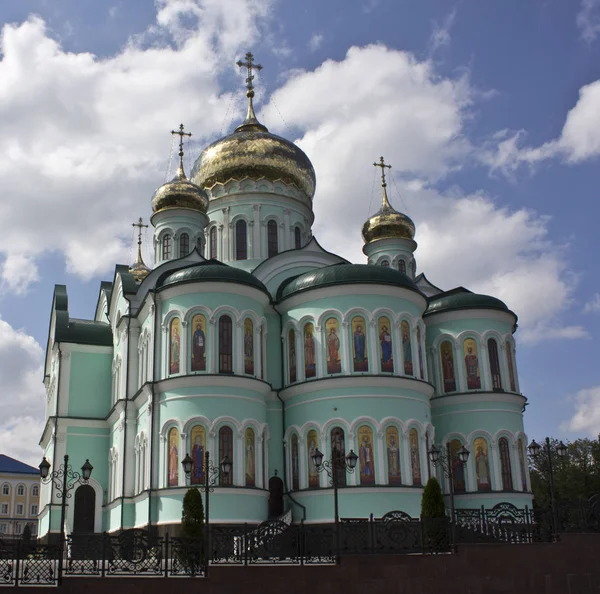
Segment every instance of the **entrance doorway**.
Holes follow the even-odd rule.
[[[75,491],[74,514],[73,533],[93,533],[95,526],[95,517],[96,497],[95,490],[89,485],[82,485]]]

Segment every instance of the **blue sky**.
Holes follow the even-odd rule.
[[[54,283],[67,283],[72,316],[92,316],[100,280],[112,280],[114,262],[126,263],[134,256],[131,224],[139,215],[148,218],[152,191],[165,180],[171,148],[170,130],[182,121],[195,134],[188,148],[190,162],[205,144],[228,132],[243,113],[243,79],[234,62],[251,49],[264,68],[256,82],[260,117],[272,131],[296,140],[313,161],[318,175],[313,233],[325,247],[361,262],[361,224],[377,207],[371,163],[382,153],[393,166],[392,203],[416,220],[419,270],[444,289],[460,285],[499,296],[520,315],[517,353],[521,387],[530,402],[525,418],[527,434],[537,439],[549,434],[568,439],[600,433],[600,374],[592,356],[600,349],[600,282],[596,273],[600,130],[600,0],[461,1],[337,0],[322,1],[246,0],[17,0],[0,4],[2,51],[0,72],[0,183],[5,193],[0,210],[0,376],[6,377],[0,450],[32,462],[38,457],[37,438],[44,406],[41,366]]]

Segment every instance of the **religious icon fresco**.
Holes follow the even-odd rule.
[[[173,318],[170,325],[170,337],[169,360],[169,370],[170,374],[175,374],[180,372],[180,346],[181,340],[181,323],[179,318]]]
[[[291,455],[292,477],[292,490],[299,490],[299,449],[298,436],[294,433],[291,439]]]
[[[465,492],[466,488],[465,473],[465,466],[459,462],[458,452],[462,447],[462,442],[458,439],[453,439],[450,443],[450,454],[453,472],[454,486],[454,492]]]
[[[353,368],[355,372],[368,372],[368,367],[367,341],[365,332],[366,326],[364,318],[356,315],[352,320],[351,324],[353,351]]]
[[[410,456],[412,473],[413,481],[413,485],[421,485],[422,483],[421,467],[419,445],[419,437],[416,429],[412,428],[409,432]]]
[[[454,353],[452,345],[449,341],[443,341],[440,347],[440,351],[442,367],[444,388],[445,393],[456,391],[456,383],[454,365]]]
[[[375,462],[373,445],[374,443],[372,429],[366,425],[359,427],[357,433],[359,448],[359,459],[360,485],[371,485],[375,484]]]
[[[404,371],[405,375],[413,375],[412,347],[411,346],[410,330],[408,322],[402,320],[401,325],[402,349],[404,361]]]
[[[336,457],[336,473],[338,486],[345,486],[347,477],[344,459],[346,455],[345,444],[345,433],[342,427],[336,426],[331,431],[331,452],[332,460]]]
[[[424,380],[423,351],[421,337],[421,330],[419,326],[417,326],[417,339],[418,355],[420,378]]]
[[[206,320],[205,316],[201,314],[194,315],[191,322],[192,338],[191,371],[206,371]]]
[[[245,486],[250,487],[254,487],[256,482],[256,471],[255,438],[255,431],[251,428],[247,428],[245,432],[244,445],[245,443]]]
[[[339,321],[335,318],[328,318],[325,323],[327,362],[327,374],[336,374],[341,373],[340,342]]]
[[[316,430],[314,429],[307,432],[307,443],[308,481],[309,488],[319,488],[319,473],[313,461],[313,456],[318,448],[319,444],[318,434]]]
[[[474,440],[475,462],[476,478],[478,491],[487,491],[491,490],[491,486],[490,469],[487,440],[481,437]]]
[[[291,328],[288,333],[288,360],[289,382],[290,383],[296,382],[297,378],[296,363],[296,354],[295,335],[295,331]]]
[[[249,318],[244,319],[244,370],[245,374],[254,375],[254,332],[253,321]]]
[[[381,372],[390,373],[394,373],[393,352],[393,344],[391,332],[392,327],[389,318],[385,316],[381,316],[378,320],[379,351],[380,355]]]
[[[305,376],[307,378],[316,377],[316,362],[315,355],[316,349],[314,336],[315,332],[313,323],[306,323],[304,327],[304,354]]]
[[[168,435],[168,481],[167,483],[169,487],[174,486],[178,486],[179,478],[179,430],[176,428],[170,428]]]
[[[206,448],[206,432],[204,426],[198,425],[192,428],[190,436],[192,447],[191,456],[193,460],[193,467],[191,479],[191,484],[202,484],[205,482],[204,467]]]
[[[400,442],[398,429],[393,426],[389,426],[386,430],[386,445],[387,457],[388,483],[391,485],[401,485],[402,483],[400,457]]]
[[[467,389],[481,389],[481,384],[479,360],[478,356],[477,345],[474,339],[470,338],[464,340],[463,348],[466,372]]]
[[[510,388],[512,392],[516,392],[516,385],[513,360],[512,351],[510,343],[506,343],[506,352],[508,368],[509,374]]]

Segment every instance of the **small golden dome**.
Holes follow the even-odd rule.
[[[189,181],[186,176],[181,162],[176,175],[171,181],[164,184],[157,189],[152,199],[152,209],[153,213],[167,209],[178,208],[184,208],[199,211],[206,214],[208,203],[208,198],[204,190],[197,185]]]
[[[144,224],[142,218],[140,217],[137,223],[133,223],[132,226],[138,228],[138,242],[137,257],[135,262],[129,269],[129,273],[132,274],[136,282],[139,283],[149,274],[150,270],[143,261],[141,250],[142,240],[142,229],[149,226]]]
[[[381,239],[393,238],[413,240],[415,233],[415,226],[413,221],[406,215],[395,210],[389,202],[387,195],[384,168],[389,166],[384,164],[382,156],[379,164],[375,163],[373,164],[382,168],[382,186],[383,192],[382,201],[382,205],[379,211],[367,220],[363,226],[362,235],[366,244],[376,240]]]

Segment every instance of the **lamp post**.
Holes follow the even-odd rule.
[[[205,541],[205,567],[208,568],[208,554],[210,539],[209,540],[210,520],[210,493],[214,491],[216,481],[220,476],[225,477],[229,476],[232,470],[232,463],[226,455],[217,468],[210,460],[210,455],[207,450],[205,453],[204,476],[204,484],[197,485],[196,488],[205,493],[205,518],[206,522]],[[189,479],[194,471],[194,461],[188,452],[182,462],[185,477]]]
[[[334,514],[336,538],[336,563],[339,564],[340,558],[339,548],[340,544],[339,523],[338,482],[338,473],[341,471],[345,473],[353,473],[356,467],[358,456],[351,450],[349,454],[344,458],[338,450],[334,449],[330,460],[323,461],[324,456],[317,448],[312,457],[312,461],[317,471],[320,472],[325,471],[329,477],[334,491]]]
[[[454,551],[456,544],[455,533],[456,518],[455,515],[454,484],[454,472],[450,444],[448,441],[445,453],[433,444],[428,453],[430,460],[435,468],[440,467],[449,481],[452,530],[452,547]],[[457,452],[457,463],[464,467],[467,462],[470,452],[463,445]]]
[[[549,481],[551,505],[553,540],[558,540],[558,521],[555,495],[554,482],[553,456],[552,454],[550,438],[546,436],[545,442],[544,452],[547,456],[549,468]],[[538,458],[543,448],[533,440],[532,441],[527,448],[534,459]],[[567,454],[567,447],[561,440],[556,448],[557,455],[562,458]]]
[[[93,467],[87,458],[81,469],[81,473],[74,471],[69,464],[69,456],[65,454],[63,463],[55,471],[50,472],[51,465],[44,456],[39,466],[41,481],[44,484],[53,484],[57,492],[57,496],[61,501],[60,543],[59,548],[58,573],[58,583],[60,584],[62,580],[63,554],[64,549],[65,533],[66,500],[71,497],[71,492],[76,485],[81,484],[87,484],[90,478]]]

